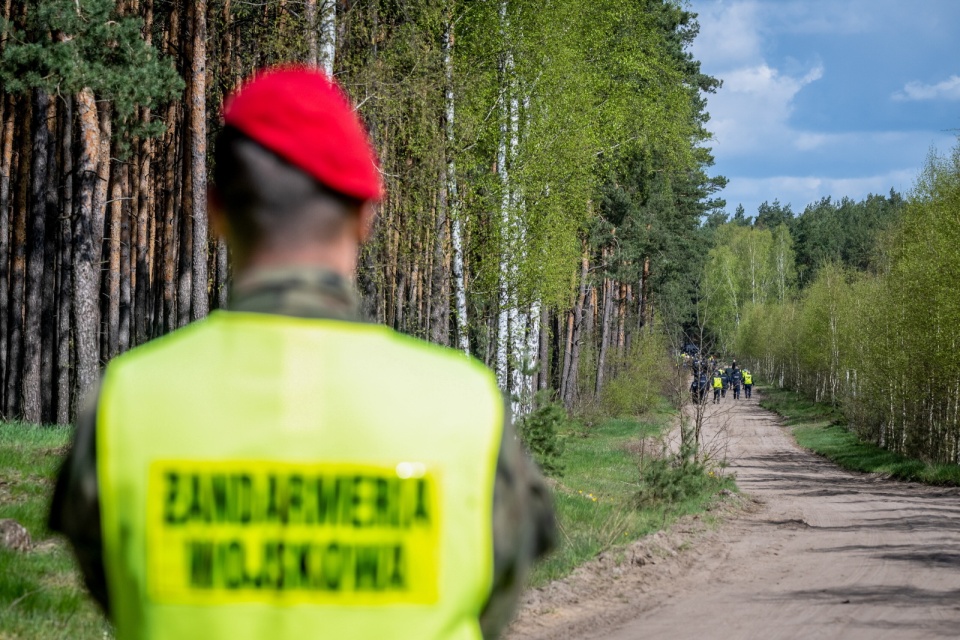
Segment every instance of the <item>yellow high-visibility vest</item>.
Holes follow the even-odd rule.
[[[714,376],[713,379],[713,388],[716,389],[722,389],[723,385],[723,381],[721,377],[719,376]]]
[[[403,336],[381,326],[250,313],[214,312],[209,318],[114,359],[104,375],[97,420],[98,471],[108,589],[119,639],[406,638],[480,639],[478,617],[492,589],[492,496],[505,409],[494,377],[486,368],[458,353]]]
[[[743,381],[745,385],[752,385],[752,374],[744,370],[743,375]]]

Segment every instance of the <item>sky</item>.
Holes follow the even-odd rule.
[[[798,213],[808,204],[826,196],[860,199],[871,193],[909,192],[931,149],[948,154],[960,135],[960,0],[690,0],[690,9],[699,14],[700,33],[691,50],[705,72],[723,80],[723,88],[707,98],[716,164],[713,171],[730,179],[722,194],[731,215],[740,202],[751,217],[762,202],[778,199]]]

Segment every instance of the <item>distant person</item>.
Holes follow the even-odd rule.
[[[752,374],[748,369],[743,369],[743,381],[745,398],[750,399],[752,395],[752,391],[753,381]]]
[[[697,404],[703,404],[705,401],[709,383],[708,377],[705,371],[702,371],[698,374],[693,376],[690,389],[693,403]]]
[[[287,67],[264,72],[241,88],[223,107],[225,125],[217,138],[211,212],[230,246],[235,268],[229,308],[116,358],[107,367],[96,402],[80,413],[74,443],[57,479],[49,526],[68,535],[89,589],[113,622],[117,638],[300,640],[305,638],[432,639],[495,637],[507,626],[534,560],[555,545],[556,531],[549,489],[520,446],[493,373],[470,357],[361,321],[358,296],[350,285],[384,187],[369,138],[354,109],[334,81],[313,68]]]
[[[730,377],[729,369],[721,369],[721,378],[723,385],[721,392],[721,397],[725,398],[731,382]]]
[[[734,365],[733,371],[731,377],[731,384],[733,391],[733,396],[736,401],[740,398],[742,378],[742,374],[741,370]]]
[[[723,379],[719,370],[715,370],[712,377],[713,395],[713,404],[720,404],[721,395],[723,388]]]

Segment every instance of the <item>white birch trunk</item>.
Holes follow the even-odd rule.
[[[509,377],[509,353],[511,324],[509,320],[510,311],[510,256],[512,248],[511,244],[511,204],[509,174],[507,163],[509,127],[509,98],[505,89],[501,105],[500,131],[497,154],[497,169],[501,182],[502,195],[501,200],[501,232],[502,242],[500,258],[500,277],[498,297],[496,372],[501,389],[510,397],[512,391]],[[507,2],[500,2],[501,38],[506,39],[507,13]],[[505,88],[509,85],[508,75],[512,66],[512,60],[508,51],[504,61],[502,71]]]
[[[466,296],[463,244],[454,150],[455,146],[454,122],[455,118],[455,103],[453,81],[453,50],[455,39],[455,33],[452,17],[448,21],[444,44],[444,59],[446,88],[445,95],[447,158],[446,178],[447,184],[447,194],[451,227],[452,261],[452,272],[455,306],[455,319],[458,348],[466,354],[470,353]]]
[[[320,25],[322,45],[321,66],[328,76],[333,77],[334,64],[337,40],[336,25],[336,0],[324,0],[322,7]]]

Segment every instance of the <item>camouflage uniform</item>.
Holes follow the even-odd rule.
[[[555,547],[557,534],[551,496],[539,471],[524,453],[508,416],[505,422],[496,475],[493,516],[494,578],[492,591],[480,620],[484,638],[495,638],[509,622],[514,612],[524,581],[534,561]],[[66,535],[70,541],[91,594],[109,614],[107,591],[103,562],[95,451],[96,401],[87,404],[79,415],[72,449],[65,460],[58,477],[51,507],[50,528]],[[231,311],[277,314],[305,318],[359,321],[359,299],[342,275],[316,268],[258,269],[239,279],[233,287],[230,305]]]

